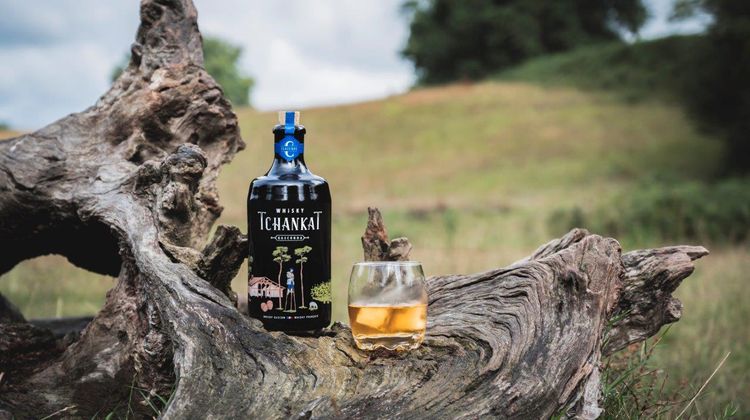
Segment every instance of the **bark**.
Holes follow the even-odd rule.
[[[386,227],[379,209],[368,207],[368,220],[365,232],[361,239],[364,252],[364,261],[397,261],[408,260],[412,246],[406,238],[397,238],[393,240],[389,240]]]
[[[438,276],[429,279],[428,333],[423,346],[409,353],[365,353],[354,348],[348,327],[338,324],[319,334],[296,336],[264,331],[260,323],[236,311],[229,284],[246,252],[246,238],[234,227],[219,227],[211,240],[205,240],[221,210],[215,185],[218,169],[243,147],[236,118],[218,86],[202,67],[201,39],[190,0],[144,0],[130,66],[93,107],[58,121],[39,131],[0,143],[0,237],[15,246],[3,252],[0,274],[22,260],[54,252],[87,269],[119,276],[102,309],[80,332],[69,324],[52,332],[44,322],[29,324],[4,299],[0,299],[0,417],[11,412],[16,418],[61,417],[87,418],[112,412],[142,416],[153,415],[149,403],[166,418],[282,417],[474,417],[541,418],[560,413],[589,418],[599,415],[600,358],[646,337],[680,316],[679,304],[670,294],[693,269],[691,261],[707,253],[701,247],[673,247],[622,254],[618,242],[577,229],[539,249],[531,256],[508,267],[471,275]],[[374,210],[362,243],[369,259],[406,259],[411,246],[403,238],[390,242],[378,211]]]

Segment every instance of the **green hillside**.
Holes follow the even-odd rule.
[[[525,84],[489,82],[418,90],[405,95],[370,103],[305,111],[302,118],[309,131],[306,157],[313,170],[329,179],[334,196],[334,277],[342,286],[337,289],[340,303],[345,296],[344,283],[350,264],[360,258],[359,242],[368,204],[382,207],[392,235],[408,235],[415,245],[414,257],[423,261],[428,273],[470,272],[507,264],[527,254],[550,237],[545,222],[553,210],[578,204],[590,208],[625,190],[636,187],[642,179],[664,176],[687,180],[711,177],[721,144],[697,133],[679,109],[658,103],[625,104],[610,97],[566,89],[539,87]],[[273,152],[270,131],[276,115],[240,109],[240,122],[249,147],[224,170],[220,178],[221,197],[226,209],[221,222],[244,226],[245,192],[251,178],[267,170]],[[343,305],[335,310],[340,319],[345,314]]]
[[[345,320],[347,279],[352,262],[362,259],[359,237],[364,229],[367,205],[382,208],[391,236],[407,235],[414,245],[413,258],[422,261],[427,275],[479,271],[512,263],[552,237],[549,220],[560,210],[577,206],[584,212],[606,205],[614,198],[638,190],[651,179],[668,179],[678,182],[701,182],[716,175],[723,144],[699,132],[678,106],[659,99],[625,100],[621,96],[576,89],[560,75],[560,83],[534,83],[499,81],[421,89],[379,101],[343,106],[303,110],[302,121],[308,128],[306,159],[313,170],[330,181],[334,200],[333,261],[335,319]],[[699,404],[713,414],[728,401],[750,399],[750,357],[747,353],[750,341],[743,322],[750,314],[744,302],[750,300],[750,289],[743,284],[750,266],[747,246],[717,245],[678,292],[685,304],[684,319],[672,329],[664,347],[656,350],[656,361],[669,372],[669,386],[677,390],[684,379],[686,394],[701,384],[727,350],[734,352]],[[44,257],[23,263],[0,280],[0,290],[32,317],[91,313],[101,304],[112,279],[77,270],[59,257]],[[242,133],[249,146],[219,175],[219,189],[225,210],[220,222],[245,227],[246,188],[252,178],[266,171],[273,155],[271,128],[276,122],[275,114],[238,109]],[[503,78],[547,78],[551,68],[566,68],[569,58],[560,56],[545,64],[538,60]],[[666,240],[645,241],[625,238],[623,248],[659,246]],[[245,289],[245,266],[233,285],[241,295]]]

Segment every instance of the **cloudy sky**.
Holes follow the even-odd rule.
[[[412,66],[398,55],[407,37],[406,22],[399,12],[400,0],[287,0],[283,2],[268,0],[194,0],[199,12],[199,25],[204,34],[220,36],[242,46],[245,50],[241,63],[243,70],[257,80],[250,100],[258,108],[264,110],[353,102],[381,97],[405,91],[414,81]],[[132,41],[138,24],[138,0],[0,0],[0,121],[21,129],[34,129],[65,115],[91,105],[107,88],[113,67],[122,60]],[[646,0],[653,17],[641,32],[644,38],[700,31],[706,23],[704,18],[676,24],[667,21],[672,0]]]

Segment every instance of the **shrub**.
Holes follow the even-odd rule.
[[[584,227],[594,232],[620,238],[631,239],[637,241],[696,240],[700,241],[734,243],[746,241],[750,235],[750,179],[729,179],[715,184],[692,182],[674,184],[656,183],[643,185],[630,192],[618,196],[605,206],[586,212],[577,207],[570,209],[558,209],[551,214],[548,220],[548,227],[555,235],[574,227]]]
[[[311,293],[312,298],[320,302],[325,303],[331,303],[331,285],[330,281],[321,283],[312,288]]]

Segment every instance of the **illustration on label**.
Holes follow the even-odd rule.
[[[327,217],[323,217],[324,209],[319,208],[270,206],[254,210],[252,217],[254,255],[251,259],[250,274],[248,285],[249,306],[263,319],[315,319],[320,317],[320,305],[331,305],[330,262],[325,256],[322,232],[327,230]]]

